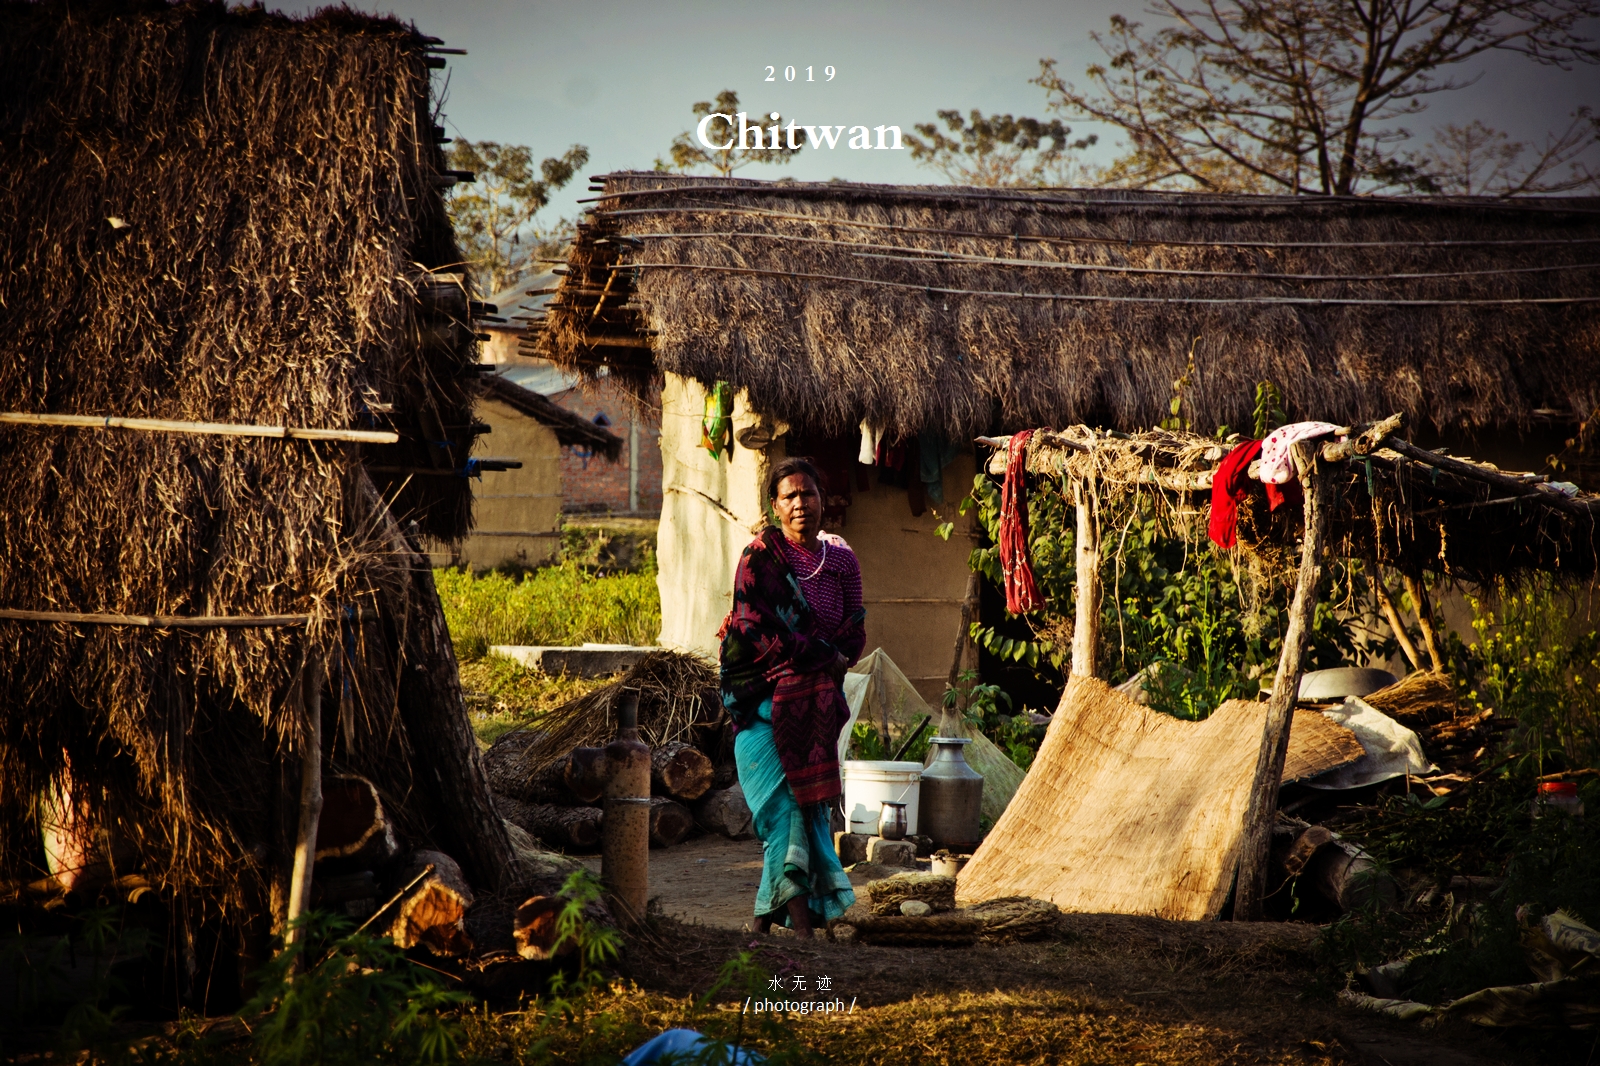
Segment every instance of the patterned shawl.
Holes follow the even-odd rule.
[[[842,688],[830,672],[840,654],[853,665],[865,647],[864,609],[845,619],[836,633],[814,634],[814,615],[778,542],[783,532],[769,527],[745,549],[736,572],[733,609],[724,624],[720,660],[722,699],[737,729],[750,727],[762,702],[771,697],[774,739],[787,780],[801,805],[830,800],[841,794],[836,741],[849,715]]]

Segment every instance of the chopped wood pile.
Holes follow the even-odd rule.
[[[721,706],[716,666],[693,655],[669,651],[652,652],[616,682],[589,693],[542,716],[536,728],[518,729],[501,737],[484,756],[486,774],[500,815],[546,846],[568,851],[593,851],[599,847],[604,818],[601,788],[606,770],[603,746],[616,732],[614,704],[625,690],[639,691],[639,732],[651,749],[651,847],[674,847],[698,829],[741,840],[751,835],[750,813],[735,779],[731,728]]]

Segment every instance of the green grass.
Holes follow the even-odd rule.
[[[515,577],[492,571],[476,575],[462,570],[436,569],[435,578],[458,659],[464,662],[483,658],[492,644],[574,646],[585,642],[654,645],[660,631],[661,613],[654,569],[597,576],[571,560]]]
[[[493,743],[508,731],[530,723],[542,714],[615,680],[614,676],[583,678],[547,674],[526,668],[516,661],[492,655],[481,659],[461,662],[460,674],[472,726],[479,739],[486,745]]]

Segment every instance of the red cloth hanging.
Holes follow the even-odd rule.
[[[1230,549],[1236,545],[1237,508],[1250,490],[1249,465],[1261,454],[1262,442],[1258,440],[1243,440],[1222,460],[1213,477],[1211,506],[1208,524],[1208,536],[1219,548]]]
[[[999,528],[999,546],[1007,611],[1015,615],[1023,615],[1045,606],[1037,588],[1028,555],[1028,525],[1026,471],[1026,444],[1034,431],[1027,430],[1011,435],[1008,447],[1008,460],[1002,490],[1002,503]]]
[[[1237,508],[1257,482],[1249,476],[1248,467],[1262,452],[1262,440],[1241,440],[1219,465],[1213,477],[1211,509],[1208,524],[1208,536],[1219,548],[1230,549],[1237,544]],[[1264,486],[1270,510],[1275,510],[1282,504],[1299,498],[1299,485],[1292,483],[1283,487],[1269,483]]]

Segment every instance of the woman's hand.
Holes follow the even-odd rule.
[[[835,682],[842,685],[842,681],[850,666],[848,659],[841,653],[836,653],[834,663],[829,667],[828,672]]]

